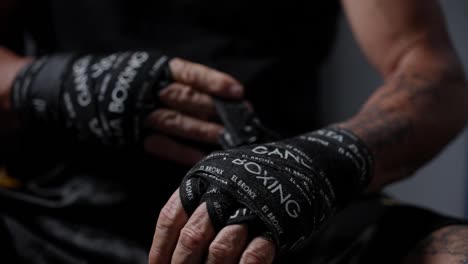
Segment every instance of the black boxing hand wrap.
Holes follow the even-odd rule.
[[[279,140],[280,136],[270,129],[263,125],[261,121],[253,111],[247,107],[246,101],[232,101],[219,98],[215,98],[214,102],[219,116],[225,128],[225,130],[219,138],[219,142],[224,149],[228,149],[238,147],[244,145],[262,142],[269,142]]]
[[[258,219],[265,229],[266,235],[272,239],[280,249],[280,254],[284,254],[300,247],[305,240],[316,230],[339,208],[361,193],[368,184],[371,176],[373,163],[371,155],[364,144],[349,131],[334,126],[293,138],[272,143],[248,146],[224,151],[213,152],[188,172],[181,185],[180,196],[184,207],[189,215],[201,202],[206,201],[211,219],[217,230],[228,224]],[[209,190],[216,193],[212,200],[209,194]],[[223,201],[214,205],[215,201]]]
[[[41,58],[33,62],[22,70],[18,75],[13,85],[12,97],[13,107],[19,114],[22,122],[25,126],[60,131],[78,142],[83,142],[115,147],[123,147],[132,146],[141,142],[144,117],[158,106],[158,92],[172,81],[167,57],[153,52],[135,51],[96,55],[73,55],[69,54],[55,55]]]

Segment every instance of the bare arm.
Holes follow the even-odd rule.
[[[11,110],[10,97],[11,85],[17,73],[28,61],[28,59],[18,56],[3,46],[4,43],[8,41],[9,36],[8,29],[11,25],[10,17],[15,7],[16,0],[5,0],[0,2],[0,78],[0,145],[5,147],[5,143],[10,141],[7,135],[10,134],[17,125],[16,119]]]
[[[435,0],[343,0],[343,4],[355,35],[361,47],[372,64],[377,68],[384,78],[384,84],[373,93],[357,115],[340,125],[352,130],[366,142],[374,154],[376,160],[375,176],[370,186],[370,190],[377,190],[389,183],[408,176],[426,162],[436,155],[463,127],[467,118],[467,90],[462,68],[448,37],[440,8]]]
[[[1,45],[3,45],[9,36],[8,31],[11,21],[8,21],[15,6],[16,0],[5,0],[0,2],[0,76],[0,138],[5,133],[11,130],[15,125],[15,119],[11,112],[10,97],[11,85],[17,73],[28,61],[28,59],[20,57]]]
[[[0,72],[2,73],[0,76],[0,133],[3,132],[4,133],[10,131],[16,127],[16,119],[11,111],[10,94],[11,89],[11,85],[17,74],[21,69],[23,67],[28,63],[29,59],[23,57],[19,57],[9,50],[2,47],[0,47]]]

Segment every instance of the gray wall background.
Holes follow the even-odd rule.
[[[467,153],[466,151],[468,134],[466,130],[444,150],[437,158],[420,170],[410,179],[395,184],[387,188],[387,192],[403,201],[435,209],[446,214],[463,217],[465,209],[467,178]],[[342,120],[349,117],[358,110],[369,94],[381,84],[381,79],[377,74],[367,63],[355,42],[345,19],[341,18],[337,42],[323,72],[321,109],[327,121],[332,122]],[[450,34],[459,55],[465,66],[465,72],[468,76],[468,30],[468,1],[455,0],[440,1],[446,18]]]

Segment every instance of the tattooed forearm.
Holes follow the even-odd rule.
[[[377,189],[388,183],[409,175],[439,152],[442,147],[459,132],[464,123],[465,116],[464,111],[465,84],[463,75],[457,67],[452,70],[446,69],[432,73],[422,73],[415,71],[402,71],[389,79],[383,87],[377,90],[364,106],[358,115],[341,125],[353,131],[365,141],[374,153],[376,164],[375,180],[371,189]]]
[[[415,128],[412,127],[411,107],[416,107],[422,104],[429,108],[431,104],[436,104],[438,100],[438,90],[434,81],[421,76],[403,73],[398,76],[390,83],[375,94],[365,106],[359,115],[347,125],[352,129],[366,138],[368,143],[373,149],[376,154],[386,151],[388,148],[409,140],[411,135]],[[422,116],[419,118],[426,118]]]
[[[435,232],[418,244],[405,259],[404,263],[420,263],[424,260],[427,263],[432,263],[436,264],[440,263],[449,264],[468,264],[468,226],[449,226]]]

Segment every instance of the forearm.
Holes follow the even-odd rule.
[[[29,58],[20,57],[15,54],[9,50],[2,47],[0,47],[0,71],[1,73],[0,78],[0,134],[6,133],[12,130],[16,125],[17,121],[12,111],[11,106],[11,101],[10,96],[11,92],[12,84],[18,72],[29,62]]]
[[[433,157],[452,139],[461,131],[467,118],[467,90],[462,68],[456,58],[450,51],[444,52],[435,52],[421,47],[412,49],[404,55],[396,67],[387,77],[383,86],[378,89],[369,99],[358,114],[349,120],[339,125],[351,130],[367,143],[374,155],[375,161],[375,171],[369,190],[375,191],[390,183],[408,176]]]

